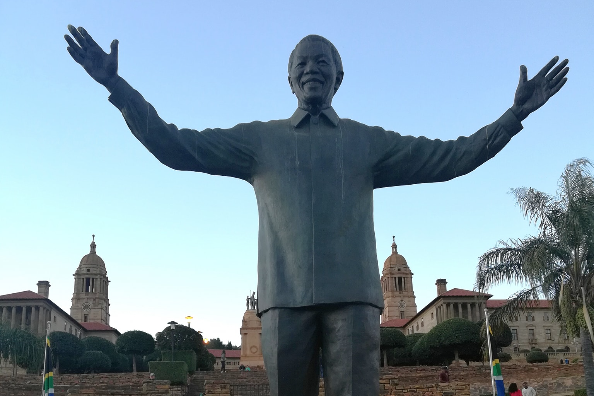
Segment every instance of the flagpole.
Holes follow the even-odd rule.
[[[42,375],[42,396],[44,396],[45,392],[45,380],[47,357],[47,341],[49,334],[49,330],[51,326],[51,321],[47,321],[46,324],[46,333],[44,341],[44,367]]]
[[[492,389],[493,396],[497,396],[496,391],[495,382],[493,374],[493,361],[491,344],[489,328],[489,320],[488,311],[485,307],[484,311],[486,324],[486,328],[488,347],[490,366],[490,373],[491,377]]]

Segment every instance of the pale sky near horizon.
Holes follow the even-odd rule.
[[[236,179],[172,170],[161,164],[130,133],[119,111],[107,101],[108,93],[69,57],[63,37],[69,24],[83,26],[105,50],[116,37],[119,41],[119,74],[143,95],[167,122],[199,130],[211,127],[230,127],[242,122],[289,118],[297,104],[287,82],[287,58],[298,41],[307,34],[321,34],[333,42],[341,54],[346,77],[332,104],[339,116],[405,134],[445,140],[472,133],[497,119],[512,103],[521,64],[526,64],[530,79],[555,55],[569,59],[569,82],[551,101],[523,122],[524,128],[501,153],[472,173],[449,182],[382,189],[375,192],[374,209],[379,271],[389,254],[393,235],[414,274],[413,282],[419,310],[436,296],[435,279],[447,278],[449,288],[472,289],[478,257],[500,240],[534,233],[509,193],[510,188],[528,185],[553,194],[565,165],[579,157],[594,159],[594,76],[594,3],[585,0],[567,3],[495,1],[357,2],[352,1],[250,2],[63,1],[59,2],[0,1],[0,295],[36,289],[38,280],[51,281],[50,298],[68,313],[73,290],[73,274],[96,234],[97,253],[104,259],[110,281],[111,325],[122,332],[137,329],[156,334],[172,319],[183,324],[185,315],[194,316],[192,325],[207,337],[240,344],[239,329],[248,293],[257,287],[257,210],[252,186]],[[507,298],[518,286],[493,288],[494,298]]]

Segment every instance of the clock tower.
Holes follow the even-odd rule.
[[[381,283],[384,300],[384,310],[381,316],[381,323],[394,319],[409,319],[413,317],[417,314],[416,298],[414,294],[412,279],[413,274],[408,266],[406,259],[398,253],[397,246],[393,236],[392,253],[385,261],[381,279]]]
[[[70,314],[78,323],[93,322],[109,325],[109,307],[108,290],[109,282],[104,262],[101,257],[96,254],[96,244],[94,240],[95,236],[93,234],[93,240],[90,246],[90,253],[86,255],[82,258],[78,267],[74,275],[74,289]]]

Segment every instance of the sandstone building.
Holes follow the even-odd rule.
[[[505,304],[508,300],[491,300],[492,295],[458,288],[448,290],[446,279],[436,279],[436,297],[427,305],[417,312],[412,284],[412,273],[404,257],[398,254],[395,242],[392,243],[392,253],[385,261],[381,279],[385,308],[381,318],[381,327],[391,327],[400,329],[404,334],[427,333],[436,325],[450,318],[462,318],[474,321],[483,320],[485,307],[490,312]],[[556,349],[571,347],[572,342],[562,331],[559,323],[554,319],[550,300],[542,300],[533,302],[531,309],[524,313],[519,313],[515,320],[507,323],[511,330],[513,339],[512,345],[504,350],[509,353],[516,352],[536,347],[544,350],[549,347]]]
[[[50,281],[39,281],[37,292],[29,290],[10,294],[0,295],[0,323],[11,328],[19,328],[41,336],[45,334],[48,321],[50,325],[50,331],[64,331],[81,338],[92,336],[97,336],[115,343],[120,334],[118,330],[109,326],[109,310],[108,289],[109,283],[104,261],[96,253],[96,246],[93,235],[90,252],[82,258],[74,276],[74,290],[70,315],[49,299]]]

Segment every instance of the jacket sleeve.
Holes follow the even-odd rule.
[[[171,168],[178,170],[194,171],[239,178],[248,181],[252,178],[256,161],[256,148],[259,144],[258,137],[250,124],[241,124],[229,129],[207,129],[201,132],[190,129],[179,129],[173,124],[168,124],[160,118],[152,105],[145,100],[139,92],[135,90],[124,80],[120,79],[112,90],[109,101],[120,110],[129,128],[134,135],[159,161]]]
[[[498,120],[480,129],[470,136],[447,141],[434,140],[423,137],[402,136],[397,133],[377,128],[372,135],[374,140],[372,145],[376,160],[373,167],[374,188],[446,181],[468,173],[496,155],[523,127],[511,110],[507,110]]]

